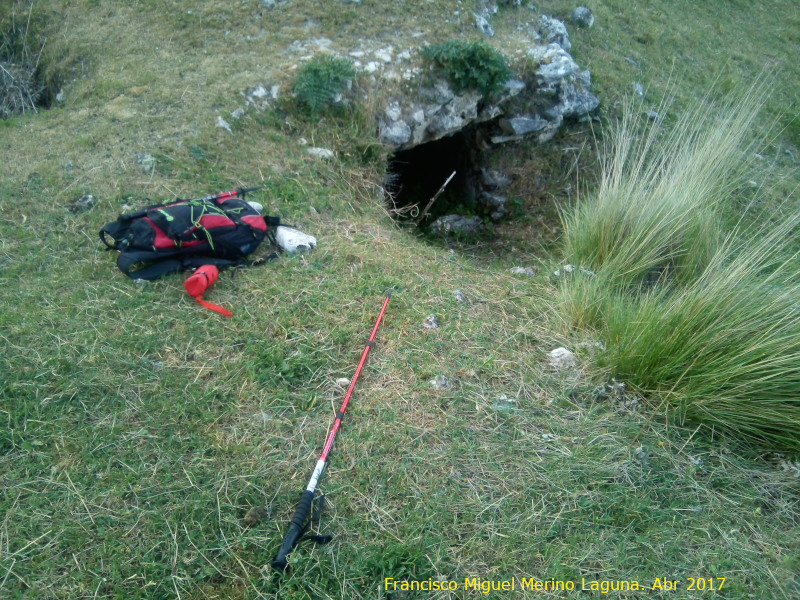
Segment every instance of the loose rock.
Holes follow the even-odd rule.
[[[284,251],[291,253],[309,251],[316,249],[317,241],[315,237],[304,233],[294,228],[281,225],[276,228],[275,236],[276,242]]]
[[[646,113],[647,118],[652,121],[659,123],[661,122],[662,118],[663,118],[661,114],[654,110],[648,110]]]
[[[229,133],[229,134],[233,135],[233,131],[229,123],[222,118],[221,116],[217,116],[215,123],[215,127],[223,129]]]
[[[90,194],[87,194],[73,201],[72,205],[70,208],[71,212],[75,213],[79,213],[86,212],[90,210],[95,206],[96,200],[94,196]]]
[[[559,347],[548,353],[548,359],[551,366],[559,370],[568,370],[577,368],[578,364],[577,358],[572,352],[565,348]]]
[[[566,27],[562,21],[542,14],[539,20],[539,26],[546,41],[550,43],[555,43],[562,47],[567,53],[571,48],[571,44]]]
[[[451,381],[447,376],[443,375],[439,375],[430,381],[431,387],[438,389],[442,389],[451,388],[453,385]]]
[[[570,274],[577,272],[592,278],[596,276],[595,272],[583,266],[579,267],[575,267],[574,265],[568,264],[559,269],[553,272],[553,276],[558,277]]]
[[[430,226],[431,230],[440,234],[445,234],[453,232],[468,234],[469,233],[475,233],[482,228],[482,219],[476,216],[470,217],[454,214],[450,214],[437,218]]]
[[[435,314],[430,314],[425,320],[422,325],[424,328],[431,329],[438,329],[439,325],[438,320]]]
[[[589,8],[581,6],[575,9],[572,14],[572,20],[576,26],[584,28],[592,27],[595,19],[593,14]]]
[[[334,152],[329,149],[317,147],[312,147],[307,149],[308,154],[323,159],[332,159],[334,156]]]
[[[137,162],[146,173],[151,173],[154,169],[156,162],[155,158],[149,154],[144,154],[136,153]]]

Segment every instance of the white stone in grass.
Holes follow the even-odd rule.
[[[581,6],[579,6],[572,12],[572,20],[575,25],[581,28],[588,28],[593,26],[595,20],[594,16],[589,8]]]
[[[390,46],[385,48],[377,50],[373,52],[374,56],[380,60],[386,63],[392,62],[392,58],[393,48]]]
[[[431,386],[436,389],[444,389],[452,387],[453,385],[451,381],[447,376],[443,375],[439,375],[430,381]]]
[[[233,136],[233,131],[229,123],[222,118],[222,116],[217,116],[215,123],[215,127],[223,129]]]
[[[323,159],[331,159],[334,157],[334,153],[331,149],[316,147],[312,147],[307,149],[308,154]]]
[[[596,276],[595,272],[583,266],[579,267],[575,267],[574,265],[568,264],[562,267],[561,269],[557,270],[553,273],[554,276],[559,277],[563,275],[570,274],[577,271],[583,274],[592,278]]]
[[[299,231],[299,230],[281,225],[277,227],[275,236],[277,244],[286,252],[293,253],[300,251],[310,251],[316,248],[317,242],[315,237]]]
[[[472,13],[475,19],[476,27],[482,32],[489,37],[494,37],[495,31],[493,27],[490,23],[488,19],[488,14]]]
[[[349,387],[351,380],[345,377],[341,377],[343,378],[337,378],[335,382],[338,387],[345,388]]]
[[[661,114],[654,110],[648,110],[646,113],[647,118],[652,121],[659,123],[661,122],[663,118]]]
[[[422,324],[424,328],[431,329],[438,329],[439,325],[438,320],[435,314],[430,314],[425,320]]]
[[[578,365],[578,361],[574,353],[563,347],[559,347],[548,353],[548,359],[551,366],[559,370],[575,369]]]

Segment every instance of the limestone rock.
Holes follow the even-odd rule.
[[[309,154],[318,158],[325,159],[332,159],[334,156],[334,152],[330,149],[318,147],[310,147],[305,151]]]
[[[580,6],[573,11],[571,18],[575,25],[582,28],[588,28],[593,26],[595,19],[593,13],[588,7]]]
[[[556,93],[558,84],[565,78],[576,73],[581,69],[565,49],[557,43],[551,43],[545,46],[537,46],[530,49],[526,54],[539,65],[535,73],[539,91],[543,93]]]
[[[94,196],[90,194],[87,194],[73,201],[70,208],[71,212],[75,213],[79,213],[86,212],[92,209],[96,205],[96,200]]]
[[[489,21],[487,11],[482,12],[484,13],[473,13],[474,18],[475,16],[476,27],[483,33],[489,37],[493,37],[495,33],[494,29]]]
[[[424,320],[422,326],[427,329],[438,329],[439,325],[438,320],[435,314],[431,314]]]
[[[577,358],[572,352],[565,348],[559,347],[548,353],[548,360],[551,366],[559,370],[568,370],[577,368],[578,364]]]
[[[547,42],[557,44],[563,48],[567,53],[571,48],[571,44],[565,24],[559,20],[542,14],[538,24],[543,37]]]
[[[148,154],[140,153],[136,153],[137,162],[145,173],[152,173],[154,169],[156,163],[156,159],[152,155]]]
[[[229,133],[229,134],[233,135],[233,131],[229,123],[221,116],[217,116],[215,123],[215,127],[223,129]]]
[[[292,253],[310,251],[316,248],[317,242],[315,237],[304,233],[294,228],[281,225],[276,228],[275,234],[277,245],[287,252]]]
[[[476,216],[471,217],[455,214],[449,214],[437,218],[430,226],[431,230],[440,234],[455,233],[474,233],[480,230],[483,224],[481,218]]]
[[[404,121],[398,119],[393,121],[385,121],[379,124],[379,135],[382,140],[392,146],[399,147],[403,147],[412,138],[412,128]]]
[[[431,388],[440,389],[444,389],[451,388],[453,385],[451,381],[447,376],[443,375],[439,375],[430,381]]]
[[[525,115],[509,118],[501,118],[498,122],[501,129],[508,134],[520,136],[539,131],[545,128],[548,124],[547,120],[538,115]]]

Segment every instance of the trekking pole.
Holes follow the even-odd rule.
[[[224,201],[233,198],[244,198],[247,193],[266,188],[265,185],[248,188],[242,188],[204,197],[200,200],[219,201]]]
[[[307,522],[317,484],[327,464],[327,460],[359,376],[369,353],[391,297],[391,290],[387,295],[356,370],[330,432],[321,455],[317,462],[306,489],[302,494],[295,513],[290,523],[289,529],[275,558],[271,564],[273,568],[283,571],[287,570],[288,566],[287,558],[301,538],[308,526]]]

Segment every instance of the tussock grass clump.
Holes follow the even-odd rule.
[[[680,420],[687,418],[791,447],[800,448],[800,305],[800,283],[796,258],[780,259],[781,243],[799,223],[795,217],[768,235],[754,247],[737,247],[732,239],[721,245],[702,274],[688,285],[660,288],[643,294],[634,300],[620,296],[607,301],[603,337],[608,350],[600,356],[601,364],[653,396],[664,400],[670,411]]]
[[[681,118],[673,130],[661,139],[657,125],[641,136],[630,106],[613,137],[614,145],[597,194],[565,214],[565,254],[569,261],[595,269],[597,277],[572,277],[562,283],[562,307],[571,326],[593,328],[606,347],[597,360],[610,374],[637,387],[679,420],[689,419],[789,447],[800,448],[800,312],[797,304],[800,288],[796,257],[787,258],[789,244],[800,218],[792,215],[772,229],[738,230],[723,236],[724,211],[731,207],[738,180],[754,143],[748,135],[761,103],[757,87],[742,99],[717,112],[709,104]]]
[[[745,166],[749,132],[758,112],[760,97],[755,89],[736,105],[731,104],[720,109],[706,103],[696,111],[681,117],[669,133],[665,133],[658,122],[645,125],[641,113],[633,104],[626,105],[622,121],[613,132],[598,191],[592,198],[564,214],[564,253],[568,261],[606,274],[616,286],[629,288],[651,283],[666,276],[681,281],[690,281],[698,276],[709,263],[722,238],[720,212],[738,184],[738,176]]]

